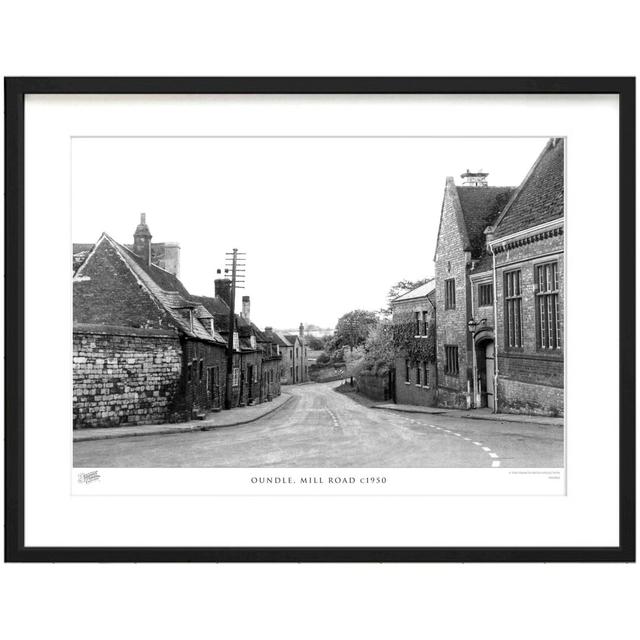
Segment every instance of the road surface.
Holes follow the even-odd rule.
[[[422,467],[445,468],[470,467],[533,467],[558,468],[563,466],[563,429],[555,426],[454,418],[446,415],[405,413],[371,408],[335,390],[339,382],[286,387],[295,398],[281,409],[253,423],[203,432],[110,439],[74,443],[74,467],[394,467],[401,468]]]

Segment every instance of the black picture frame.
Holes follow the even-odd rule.
[[[324,77],[26,77],[5,79],[5,487],[5,561],[12,562],[635,562],[635,137],[635,78],[627,77]],[[24,166],[25,138],[24,103],[26,94],[617,94],[619,98],[620,279],[619,502],[619,545],[614,547],[245,547],[186,547],[182,548],[138,547],[26,547],[24,537],[25,496],[24,485],[24,242]]]

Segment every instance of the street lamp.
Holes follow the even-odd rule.
[[[478,403],[478,398],[477,387],[478,383],[477,364],[475,337],[475,333],[479,323],[472,317],[467,324],[469,332],[472,334],[472,344],[473,388],[473,406],[476,407]]]

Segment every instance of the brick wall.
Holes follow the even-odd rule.
[[[82,270],[82,277],[73,282],[73,312],[74,322],[81,323],[153,328],[168,328],[172,327],[165,314],[146,291],[142,289],[135,277],[107,240],[103,239],[96,247],[94,257]]]
[[[564,389],[545,385],[539,385],[501,378],[498,383],[499,393],[499,411],[506,413],[521,413],[537,415],[564,416]]]
[[[468,298],[468,288],[467,265],[469,259],[465,249],[457,218],[459,214],[459,202],[454,181],[448,179],[446,184],[435,262],[436,300],[436,343],[438,383],[438,402],[445,406],[466,407],[468,401],[467,382],[471,375],[471,364],[470,335],[467,328],[470,310],[470,302]],[[445,345],[458,346],[458,374],[454,376],[445,373]],[[454,309],[445,309],[445,280],[455,278],[456,305]]]
[[[496,255],[496,278],[498,330],[496,338],[498,350],[499,384],[498,405],[500,411],[513,411],[562,415],[564,410],[563,397],[564,375],[564,349],[549,351],[538,347],[538,323],[535,288],[536,266],[552,261],[557,263],[559,293],[558,297],[560,334],[564,345],[564,236],[560,234],[512,248]],[[515,269],[520,270],[522,294],[522,320],[523,346],[519,349],[506,346],[504,291],[504,273]]]
[[[412,364],[409,370],[409,381],[407,384],[406,375],[405,358],[399,356],[395,361],[396,381],[395,379],[396,393],[395,401],[399,404],[411,404],[423,406],[434,406],[437,400],[436,387],[436,367],[435,363],[428,363],[429,384],[424,386],[423,373],[421,370],[420,385],[417,385],[416,366]]]
[[[121,328],[74,326],[73,345],[73,428],[162,423],[171,419],[174,412],[173,400],[179,385],[182,363],[182,349],[177,335],[169,331],[150,331]]]

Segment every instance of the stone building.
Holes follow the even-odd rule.
[[[212,314],[191,298],[188,292],[174,275],[151,263],[148,242],[150,235],[138,234],[140,225],[136,233],[140,254],[134,253],[104,233],[83,258],[73,275],[73,327],[74,427],[96,427],[176,421],[193,418],[218,405],[221,391],[212,372],[224,365],[225,347],[223,338],[216,330]]]
[[[558,415],[563,414],[564,378],[563,351],[564,255],[564,140],[554,138],[549,141],[519,187],[487,187],[487,173],[465,172],[462,186],[456,186],[452,178],[447,177],[435,259],[436,283],[438,404],[465,408],[488,407],[494,411]]]
[[[289,368],[289,373],[292,385],[308,381],[308,348],[306,344],[304,332],[304,325],[300,322],[298,334],[285,334],[284,337],[292,346],[290,353]]]
[[[293,374],[294,370],[293,366],[294,348],[292,344],[286,339],[282,333],[273,329],[273,327],[265,327],[264,333],[276,348],[277,352],[281,356],[279,366],[279,377],[281,385],[289,384],[293,384]]]
[[[223,408],[225,403],[229,306],[223,297],[210,298],[191,295],[175,275],[154,263],[150,233],[143,217],[135,232],[132,250],[103,233],[95,245],[74,245],[73,303],[74,333],[73,371],[74,379],[74,427],[98,427],[178,421],[202,416],[208,411]],[[274,345],[243,314],[235,316],[234,327],[235,340],[233,378],[234,406],[269,400],[280,393],[278,374],[280,357]],[[176,260],[173,266],[177,272],[180,265]],[[221,293],[228,283],[222,283]]]
[[[437,374],[435,360],[435,284],[432,280],[393,299],[391,303],[395,353],[394,372],[391,382],[394,386],[394,399],[399,404],[410,404],[426,406],[436,405]]]

